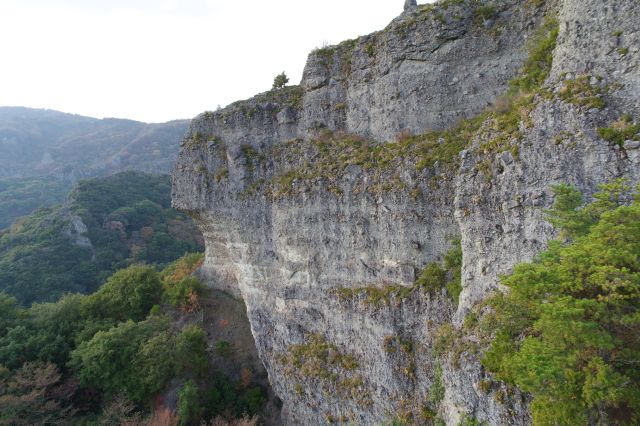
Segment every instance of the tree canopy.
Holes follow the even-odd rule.
[[[557,186],[554,208],[547,213],[560,232],[561,241],[554,241],[534,262],[517,265],[512,274],[501,279],[510,291],[491,298],[487,303],[493,310],[480,324],[494,339],[482,363],[500,379],[516,385],[534,397],[532,408],[535,425],[639,424],[640,415],[640,198],[627,205],[628,189],[622,180],[601,186],[593,202],[583,207],[581,194],[571,186]]]
[[[37,303],[28,308],[21,307],[13,297],[0,292],[0,424],[26,424],[153,424],[163,421],[186,424],[198,424],[220,414],[230,418],[258,412],[266,401],[263,390],[245,379],[234,381],[221,372],[211,369],[207,336],[198,313],[198,300],[205,288],[192,274],[202,261],[202,254],[189,254],[176,261],[159,273],[152,266],[134,265],[113,274],[99,290],[90,295],[68,294],[55,303]],[[180,395],[179,416],[159,409],[143,422],[144,414],[151,411],[155,395],[166,391],[169,386],[175,386]]]
[[[81,181],[71,194],[68,205],[42,209],[17,221],[7,230],[0,234],[0,290],[12,295],[22,304],[57,301],[64,293],[92,293],[115,271],[140,262],[164,267],[184,254],[204,249],[201,235],[191,220],[170,207],[170,184],[168,176],[155,176],[132,172],[127,172],[105,178]],[[87,230],[79,235],[75,230],[79,217]],[[83,243],[78,243],[78,237],[89,238]]]

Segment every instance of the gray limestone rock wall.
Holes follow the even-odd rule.
[[[391,22],[385,30],[335,46],[318,49],[309,56],[301,84],[305,91],[300,127],[302,136],[320,127],[344,130],[382,141],[395,139],[399,132],[407,130],[414,133],[451,126],[459,119],[472,117],[483,110],[505,91],[508,81],[515,75],[522,64],[526,53],[523,47],[527,37],[539,21],[539,10],[522,2],[501,0],[492,3],[491,13],[483,14],[478,12],[479,1],[444,2],[440,5],[422,5],[412,9]]]
[[[606,106],[602,109],[587,107],[557,100],[540,100],[530,114],[531,125],[524,130],[517,161],[507,152],[488,159],[492,165],[485,174],[478,171],[477,164],[488,158],[473,153],[479,142],[461,154],[462,161],[456,187],[456,212],[461,231],[465,255],[464,276],[465,287],[457,316],[459,321],[469,309],[497,286],[498,275],[506,273],[516,263],[531,259],[545,247],[548,240],[554,237],[553,229],[544,219],[542,209],[551,205],[553,198],[551,186],[560,183],[575,184],[586,196],[595,193],[598,184],[620,177],[629,177],[632,183],[639,181],[638,150],[632,142],[625,147],[604,141],[598,134],[598,128],[609,126],[624,114],[637,118],[640,86],[639,53],[636,28],[640,20],[640,10],[636,2],[624,0],[610,1],[561,1],[558,16],[560,30],[554,55],[552,71],[547,84],[548,90],[558,94],[566,84],[583,77],[592,85],[605,88]],[[633,46],[624,56],[619,53],[617,46],[627,43]],[[626,33],[626,42],[620,41]]]
[[[500,288],[498,276],[538,254],[555,234],[541,211],[553,202],[552,184],[571,182],[590,195],[598,184],[623,175],[638,183],[640,151],[633,140],[620,146],[601,140],[596,129],[609,125],[626,113],[638,118],[638,6],[634,0],[497,1],[490,4],[469,0],[419,6],[404,13],[383,31],[311,53],[300,85],[270,92],[197,117],[185,138],[173,176],[173,205],[193,215],[207,242],[206,259],[200,274],[210,286],[244,299],[258,350],[274,389],[283,402],[283,418],[290,424],[382,424],[397,416],[426,424],[437,416],[453,426],[467,415],[492,425],[529,424],[528,397],[515,392],[505,401],[478,386],[487,376],[474,353],[462,352],[456,358],[435,356],[436,330],[447,323],[459,327],[472,306]],[[448,162],[440,157],[423,168],[410,154],[386,168],[366,162],[385,142],[451,126],[457,121],[477,115],[504,94],[526,58],[528,41],[545,16],[557,14],[560,30],[551,73],[542,94],[536,97],[521,129],[516,150],[483,151],[487,136],[480,133],[466,141],[458,161]],[[463,242],[462,291],[458,305],[443,291],[428,293],[412,286],[427,263],[440,260],[458,234]],[[592,109],[564,97],[563,88],[575,80],[600,87],[606,106]],[[323,140],[348,140],[330,153]],[[448,140],[436,137],[436,151]]]
[[[453,322],[459,326],[470,309],[500,287],[499,276],[510,272],[515,264],[533,259],[556,234],[545,218],[543,209],[551,207],[553,200],[552,185],[562,183],[574,184],[588,197],[596,191],[598,185],[625,176],[633,186],[640,181],[640,150],[635,142],[630,141],[621,146],[604,141],[598,134],[598,128],[609,126],[626,113],[638,119],[639,62],[637,30],[640,19],[640,9],[635,1],[566,0],[560,3],[558,18],[560,31],[554,55],[553,68],[547,84],[549,92],[562,93],[562,87],[579,78],[586,78],[590,84],[605,88],[606,107],[599,109],[586,107],[567,102],[540,99],[530,114],[531,125],[523,131],[516,159],[508,152],[488,157],[476,153],[480,141],[475,141],[469,149],[461,153],[461,166],[458,172],[455,197],[456,217],[460,227],[464,257],[463,266],[463,290]],[[469,377],[482,375],[478,360],[469,356],[466,367],[472,373],[462,374],[452,368],[444,373],[447,386],[446,407],[455,407],[447,418],[457,418],[459,408],[465,406],[480,419],[485,418],[495,425],[495,418],[482,414],[483,404],[465,394],[470,388]],[[632,46],[625,55],[621,55],[616,47],[627,43]],[[490,165],[479,172],[478,165],[483,162]]]
[[[414,176],[410,178],[424,193],[415,200],[405,192],[378,195],[357,193],[360,184],[370,178],[364,171],[354,168],[342,179],[343,196],[338,196],[318,185],[293,196],[275,200],[263,195],[250,196],[243,192],[221,194],[215,190],[204,194],[208,210],[193,213],[207,241],[206,261],[201,273],[214,288],[222,289],[244,299],[259,353],[268,370],[273,387],[284,403],[283,414],[290,424],[325,424],[328,419],[345,419],[361,424],[381,424],[399,410],[418,411],[427,398],[434,373],[430,333],[451,318],[453,306],[443,294],[431,296],[419,293],[407,300],[394,299],[380,306],[371,306],[364,296],[343,302],[333,291],[345,287],[384,287],[388,285],[411,287],[421,268],[449,248],[449,238],[458,233],[450,197],[453,179],[435,191],[428,187],[433,175]],[[352,356],[357,368],[333,372],[334,366],[312,359],[305,368],[292,369],[293,364],[281,360],[291,356],[294,345],[306,345],[315,334],[336,346],[336,354]],[[391,353],[385,345],[390,339],[411,341],[412,349],[406,353],[395,347]],[[174,184],[180,184],[181,175],[177,175]],[[329,378],[329,370],[339,378]]]
[[[558,15],[560,30],[551,78],[554,80],[586,74],[603,78],[607,82],[616,85],[616,90],[610,94],[609,104],[619,110],[636,115],[640,113],[640,25],[640,8],[637,2],[626,0],[602,0],[600,1],[581,1],[563,2]]]

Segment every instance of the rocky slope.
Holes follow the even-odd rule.
[[[194,119],[183,143],[173,177],[173,205],[193,215],[207,242],[206,262],[200,272],[211,286],[244,299],[259,353],[274,388],[283,401],[283,416],[288,424],[321,424],[332,423],[381,424],[395,417],[420,423],[443,421],[450,426],[471,418],[491,424],[530,424],[527,396],[510,389],[506,399],[480,389],[486,375],[474,354],[463,348],[454,354],[440,353],[436,339],[443,324],[460,328],[470,308],[500,287],[498,278],[516,263],[533,258],[555,234],[541,211],[552,203],[551,184],[572,182],[589,195],[599,183],[621,176],[639,182],[640,136],[634,122],[640,114],[639,32],[640,12],[634,0],[504,0],[500,1],[448,0],[411,8],[380,32],[311,53],[300,85],[266,93]],[[462,270],[448,269],[447,278],[454,284],[448,289],[422,291],[425,266],[455,252],[455,236],[461,237]],[[456,273],[461,274],[461,289],[456,289]]]

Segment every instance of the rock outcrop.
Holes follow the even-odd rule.
[[[412,10],[413,8],[417,7],[417,1],[415,0],[405,0],[404,9],[405,12],[408,11]]]
[[[438,418],[452,426],[466,417],[493,424],[530,424],[527,396],[512,391],[505,400],[479,388],[486,375],[474,353],[462,350],[457,354],[438,354],[437,331],[443,325],[461,326],[470,308],[499,288],[499,275],[510,271],[514,264],[533,258],[555,234],[541,211],[553,202],[552,184],[570,182],[591,195],[598,184],[623,175],[638,183],[640,154],[636,137],[621,144],[604,141],[598,131],[628,114],[632,121],[640,115],[639,9],[633,0],[505,0],[488,3],[472,0],[447,0],[407,11],[380,32],[311,53],[300,85],[269,92],[195,118],[184,141],[173,176],[173,206],[190,213],[201,229],[207,242],[206,259],[200,273],[210,285],[244,300],[257,348],[275,390],[283,402],[283,417],[290,424],[381,424],[396,417],[426,424]],[[454,248],[459,235],[462,249],[462,291],[457,301],[448,290],[422,291],[416,281],[424,267]],[[529,95],[515,106],[501,96],[518,86],[510,83],[530,67]],[[553,59],[541,82],[535,83],[540,60],[526,62],[529,51],[546,48]]]

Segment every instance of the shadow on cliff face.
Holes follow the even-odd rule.
[[[210,353],[209,360],[210,368],[226,375],[238,387],[258,386],[266,393],[267,401],[259,414],[261,423],[267,425],[281,425],[280,415],[282,403],[273,391],[269,383],[267,372],[259,358],[247,315],[245,303],[217,290],[209,290],[201,296],[202,318],[202,325],[207,335],[207,342]]]
[[[200,325],[206,334],[208,365],[208,372],[199,384],[206,394],[202,402],[204,411],[213,416],[220,415],[224,418],[235,418],[246,414],[251,415],[257,414],[261,425],[273,426],[282,424],[281,417],[282,403],[273,391],[269,382],[267,372],[259,358],[247,315],[245,303],[221,291],[206,289],[198,299],[199,310],[189,313],[175,311],[173,322],[174,327],[181,328],[191,323]],[[159,404],[173,410],[177,409],[179,399],[178,395],[183,383],[179,380],[173,380],[163,394],[159,395]]]

